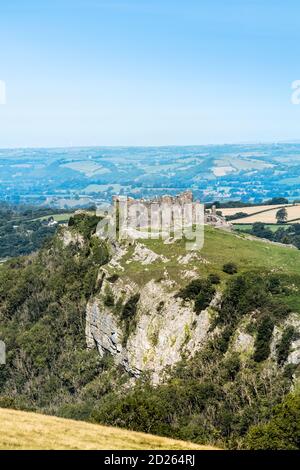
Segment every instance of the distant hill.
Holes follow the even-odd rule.
[[[62,208],[86,207],[92,202],[99,205],[110,201],[113,194],[120,193],[139,198],[167,194],[174,195],[183,190],[192,188],[196,198],[206,202],[236,200],[259,202],[279,196],[293,200],[299,198],[300,166],[299,160],[300,144],[254,144],[193,146],[149,147],[97,147],[81,148],[0,150],[1,179],[0,184],[0,199],[37,204],[45,203]]]
[[[20,411],[5,409],[0,409],[0,450],[107,450],[141,450],[145,449],[152,450],[212,450],[213,448],[209,446],[202,446],[187,442],[171,439],[109,427],[83,422]]]

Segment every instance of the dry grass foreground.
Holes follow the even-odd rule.
[[[7,409],[0,409],[0,449],[3,450],[144,450],[211,450],[214,448],[207,446],[201,446],[187,442],[170,439],[147,434],[134,432],[111,427],[107,427],[94,424],[38,414]]]

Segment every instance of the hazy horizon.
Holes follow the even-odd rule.
[[[152,144],[146,145],[121,145],[104,145],[100,144],[90,145],[84,145],[70,146],[72,145],[58,146],[54,145],[48,146],[37,146],[33,145],[29,146],[24,146],[0,147],[0,151],[7,150],[31,150],[29,149],[41,150],[52,149],[50,150],[69,149],[101,148],[106,148],[111,149],[116,148],[120,149],[125,148],[161,148],[180,147],[185,148],[192,147],[190,148],[201,147],[209,147],[236,146],[245,145],[250,146],[263,145],[300,144],[300,139],[293,139],[289,140],[284,140],[262,141],[243,141],[214,143],[212,142],[207,143],[173,144],[164,144],[156,145]]]

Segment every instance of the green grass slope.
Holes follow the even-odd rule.
[[[237,264],[239,272],[254,271],[261,273],[262,271],[278,273],[291,284],[300,285],[300,250],[290,248],[258,239],[250,239],[242,234],[237,234],[217,229],[206,225],[204,236],[204,244],[202,249],[196,252],[186,251],[186,243],[183,239],[167,245],[160,239],[144,239],[139,241],[153,251],[167,258],[167,263],[159,260],[145,266],[138,261],[130,261],[134,251],[134,247],[129,247],[128,253],[124,256],[120,263],[123,269],[119,271],[114,269],[120,276],[128,277],[140,285],[154,278],[158,280],[162,278],[165,272],[180,285],[187,284],[186,279],[183,275],[185,271],[190,270],[196,271],[201,276],[206,276],[210,273],[218,273],[222,280],[228,279],[228,275],[222,271],[224,263],[233,262]],[[300,297],[296,292],[286,299],[291,307],[300,311]],[[191,253],[190,261],[183,263],[181,259]]]

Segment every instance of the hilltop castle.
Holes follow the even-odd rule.
[[[126,207],[127,221],[130,225],[131,218],[136,216],[136,211],[140,211],[141,215],[143,211],[147,212],[148,216],[140,217],[140,226],[146,226],[150,225],[150,212],[155,213],[155,207],[158,213],[167,207],[172,208],[171,215],[171,223],[176,223],[176,218],[179,219],[183,215],[185,208],[190,208],[190,223],[194,223],[195,219],[196,207],[200,205],[200,201],[198,200],[194,201],[193,192],[188,190],[174,196],[168,195],[159,196],[149,199],[142,198],[136,199],[132,197],[115,195],[112,199],[114,208],[116,209],[122,205]],[[229,226],[224,217],[217,213],[215,205],[211,207],[213,208],[204,210],[204,218],[202,223],[218,226]]]
[[[119,202],[123,202],[126,200],[128,206],[135,204],[142,204],[149,208],[154,204],[158,204],[162,205],[163,204],[176,205],[176,204],[181,206],[185,204],[190,204],[194,203],[192,191],[186,191],[174,196],[166,195],[155,197],[151,199],[147,199],[143,198],[137,199],[131,197],[125,196],[113,196],[113,203],[114,205]]]

